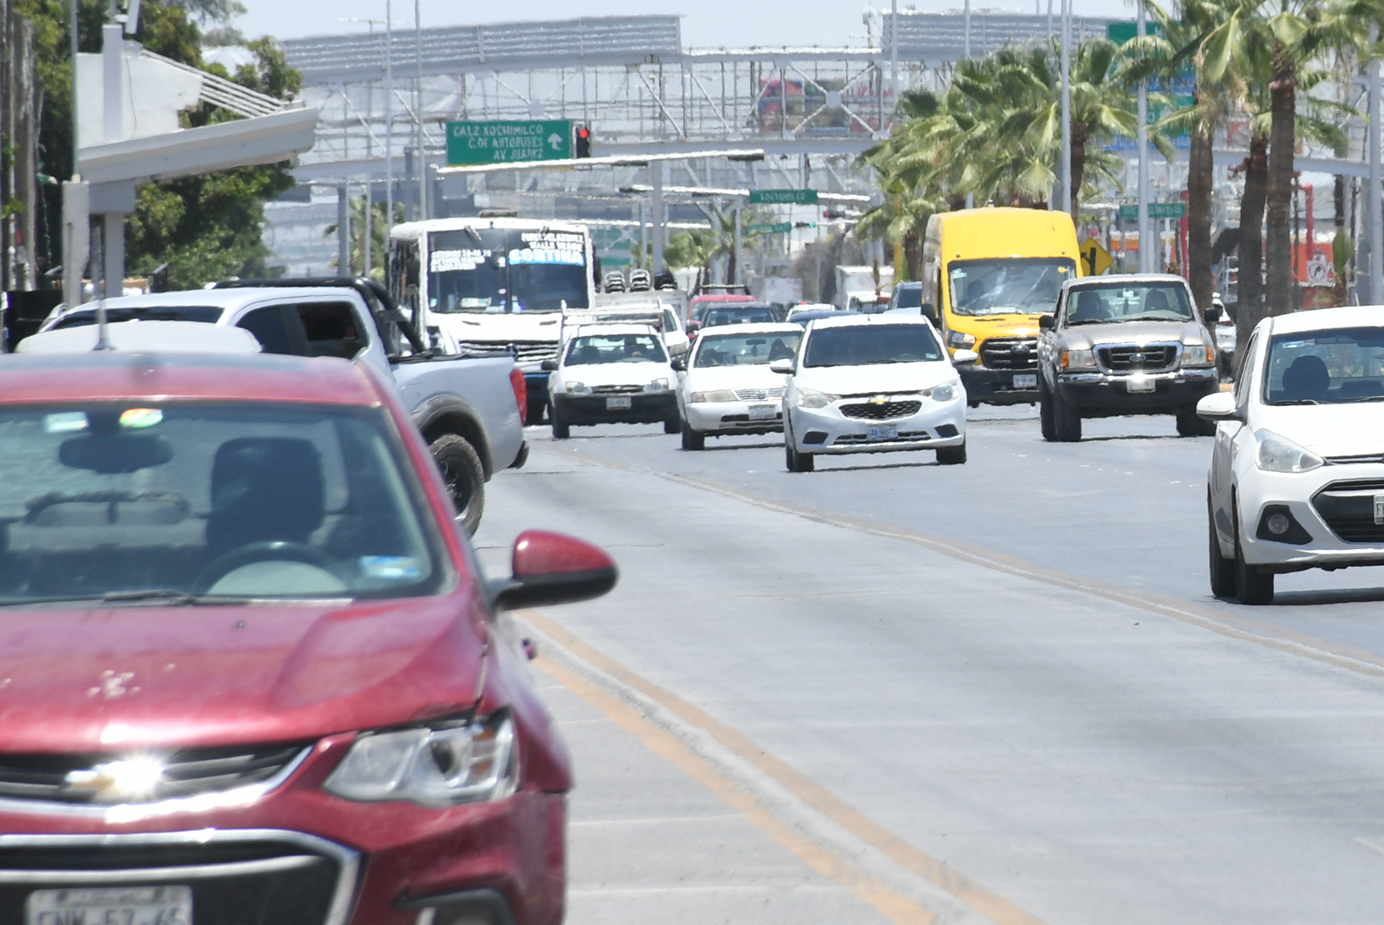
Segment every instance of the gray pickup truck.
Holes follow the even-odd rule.
[[[107,318],[111,323],[133,321],[189,321],[241,327],[255,336],[264,352],[308,356],[336,356],[368,364],[395,384],[399,397],[428,442],[450,488],[459,518],[471,533],[479,526],[484,506],[485,484],[496,471],[523,466],[527,458],[521,412],[526,403],[525,383],[510,354],[474,355],[440,355],[425,346],[407,318],[393,306],[385,289],[373,280],[361,279],[242,281],[221,284],[215,289],[171,292],[105,300]],[[53,315],[43,324],[43,331],[95,324],[96,306],[91,303]]]
[[[1186,281],[1174,275],[1134,274],[1080,278],[1063,284],[1055,314],[1041,316],[1038,346],[1040,415],[1042,435],[1051,442],[1080,441],[1083,418],[1123,415],[1176,415],[1178,433],[1183,436],[1209,435],[1215,428],[1195,415],[1197,400],[1219,389],[1216,338],[1207,327],[1217,321],[1220,309],[1198,310]]]

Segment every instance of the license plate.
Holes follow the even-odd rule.
[[[769,420],[773,419],[778,415],[779,407],[771,404],[757,404],[749,406],[748,413],[749,420]]]
[[[1015,374],[1013,377],[1013,387],[1016,389],[1037,389],[1037,373],[1033,374]]]
[[[632,398],[628,396],[619,396],[617,397],[608,397],[606,400],[606,410],[627,410],[632,408]]]
[[[1374,523],[1378,525],[1384,525],[1384,494],[1376,493],[1374,496]]]
[[[885,425],[876,425],[868,427],[867,432],[867,439],[871,441],[883,441],[897,439],[897,425],[891,424]]]
[[[189,886],[159,886],[154,887],[102,888],[76,888],[35,891],[29,894],[26,904],[26,925],[153,925],[192,925],[192,892]]]
[[[1130,393],[1153,393],[1156,389],[1156,385],[1155,380],[1145,377],[1136,377],[1130,378],[1127,382],[1127,391]]]

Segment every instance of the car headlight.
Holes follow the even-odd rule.
[[[963,348],[973,346],[976,342],[976,337],[972,334],[955,331],[949,331],[947,337],[947,341],[948,345],[954,348]]]
[[[1181,362],[1181,366],[1192,368],[1214,366],[1215,358],[1215,352],[1212,345],[1201,343],[1184,344]]]
[[[643,391],[648,392],[656,392],[669,390],[670,382],[668,378],[659,378],[645,385]]]
[[[465,724],[432,728],[422,727],[366,734],[356,739],[344,759],[323,784],[323,788],[334,795],[356,802],[407,801],[434,808],[501,799],[514,792],[517,776],[513,723],[508,714],[502,712]]]
[[[1295,473],[1310,471],[1323,465],[1325,460],[1287,439],[1267,430],[1258,430],[1254,433],[1258,447],[1256,463],[1259,469],[1272,472]]]
[[[813,409],[825,408],[839,399],[839,396],[807,388],[800,388],[797,393],[797,405],[802,408]]]
[[[690,394],[688,401],[692,403],[722,403],[733,402],[737,400],[735,392],[731,390],[713,390],[709,391],[695,391]]]
[[[570,394],[590,394],[592,390],[588,385],[578,381],[571,381],[566,384],[566,391]]]
[[[934,400],[940,402],[948,402],[954,400],[958,393],[958,383],[952,382],[938,386],[924,392],[924,396],[929,396]]]
[[[1079,348],[1061,351],[1061,365],[1063,369],[1095,368],[1093,350]]]

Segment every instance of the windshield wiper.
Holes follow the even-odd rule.
[[[1187,322],[1193,320],[1185,317],[1177,317],[1171,318],[1162,316],[1144,315],[1139,316],[1125,317],[1118,320],[1126,322],[1139,321],[1156,321]]]
[[[144,589],[81,595],[44,597],[25,599],[0,599],[0,607],[75,602],[94,602],[118,604],[127,603],[138,603],[147,601],[175,606],[218,605],[245,605],[255,602],[253,598],[234,596],[215,596],[199,595],[175,589]]]
[[[1328,402],[1323,402],[1316,399],[1297,399],[1295,400],[1281,400],[1270,403],[1276,406],[1316,405],[1328,404]]]

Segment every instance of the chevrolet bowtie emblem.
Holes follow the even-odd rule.
[[[871,404],[880,405],[888,403],[889,399],[888,396],[881,396],[874,396],[870,401]]]

